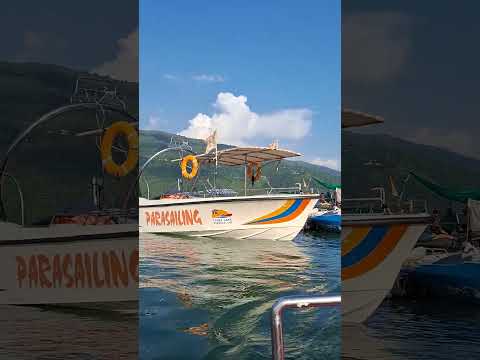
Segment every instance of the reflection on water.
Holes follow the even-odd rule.
[[[480,337],[480,310],[478,306],[437,299],[423,299],[419,301],[394,299],[385,301],[365,325],[354,328],[342,329],[342,353],[346,358],[365,359],[438,359],[442,360],[459,359],[480,359],[480,349],[477,342]]]
[[[15,306],[0,305],[1,332],[0,343],[0,359],[36,359],[40,360],[81,359],[136,359],[138,352],[138,329],[137,314],[134,310],[136,303],[128,304],[129,312],[107,310],[100,304],[97,310],[83,310],[76,308]]]
[[[299,235],[294,242],[287,242],[215,239],[192,239],[143,234],[140,243],[140,354],[142,359],[255,359],[271,357],[270,331],[270,310],[274,301],[281,296],[316,293],[340,292],[340,242],[337,234]],[[311,309],[298,312],[286,311],[285,339],[288,356],[299,359],[339,359],[339,312],[335,309],[321,310]]]

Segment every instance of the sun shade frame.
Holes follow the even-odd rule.
[[[374,124],[384,123],[384,119],[380,117],[365,113],[355,111],[347,109],[343,109],[341,113],[341,121],[342,129],[347,128],[359,127]]]
[[[266,147],[237,147],[219,151],[217,152],[217,162],[219,165],[234,166],[244,165],[250,163],[260,164],[266,162],[282,160],[286,158],[302,156],[302,154],[282,149],[274,149]],[[204,154],[198,155],[197,158],[200,162],[207,163],[215,163],[215,152],[211,152]]]

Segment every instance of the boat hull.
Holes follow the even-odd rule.
[[[309,218],[309,224],[310,228],[316,228],[329,230],[338,232],[341,231],[341,213],[323,213],[325,214],[314,215]]]
[[[342,224],[342,321],[346,323],[359,323],[365,321],[377,308],[390,291],[401,268],[402,264],[408,257],[418,239],[424,231],[430,218],[426,213],[417,215],[373,215],[367,216],[343,215]]]
[[[257,240],[261,239],[278,240],[292,240],[302,229],[315,204],[316,195],[274,195],[270,196],[255,196],[220,198],[216,198],[145,200],[140,201],[140,232],[153,233],[160,233],[194,237],[212,237]]]
[[[459,299],[472,302],[477,304],[480,303],[480,264],[477,262],[465,262],[460,258],[458,263],[442,263],[441,261],[433,264],[422,265],[414,269],[409,275],[408,281],[413,293],[436,297],[453,297],[458,300]]]
[[[115,303],[134,302],[138,300],[138,224],[92,225],[76,225],[66,224],[41,227],[21,227],[10,224],[2,224],[8,239],[0,241],[0,259],[3,271],[0,275],[0,304],[30,305],[47,304],[62,304]]]

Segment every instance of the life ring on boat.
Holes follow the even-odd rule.
[[[261,167],[259,164],[253,163],[249,163],[247,166],[247,176],[249,179],[253,178],[253,181],[257,181],[261,178],[262,172]]]
[[[190,180],[194,178],[197,174],[199,166],[197,158],[193,155],[187,155],[182,159],[181,166],[182,176],[185,178]],[[192,167],[190,172],[188,171],[187,166],[190,162]]]
[[[138,158],[138,134],[134,127],[126,121],[121,121],[115,123],[106,130],[102,138],[101,146],[100,150],[103,167],[108,174],[119,177],[126,175],[134,169],[137,164]],[[122,164],[117,164],[112,157],[112,148],[114,140],[120,135],[124,135],[126,137],[128,144],[128,151],[126,160]]]

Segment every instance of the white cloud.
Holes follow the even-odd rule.
[[[172,74],[166,73],[167,74],[163,74],[163,78],[167,79],[168,80],[173,80],[177,79],[177,76],[176,76]]]
[[[215,113],[211,116],[200,113],[190,120],[188,128],[180,132],[181,135],[194,138],[204,139],[210,134],[213,129],[217,130],[218,141],[224,143],[235,145],[244,145],[249,140],[257,136],[272,139],[292,139],[297,140],[306,136],[310,131],[312,120],[312,111],[306,108],[290,109],[286,109],[267,114],[258,114],[252,111],[247,104],[247,97],[242,95],[238,96],[228,92],[217,94],[216,102],[213,105],[215,109]]]
[[[118,40],[118,51],[114,60],[108,61],[92,70],[95,73],[102,75],[106,75],[119,80],[125,80],[134,82],[138,82],[138,28],[126,37]]]
[[[192,76],[192,79],[196,81],[209,82],[215,82],[217,83],[226,81],[225,80],[225,78],[223,76],[215,74],[198,74],[200,75],[196,75]]]
[[[338,160],[334,159],[325,159],[318,158],[311,160],[310,163],[321,166],[327,167],[331,169],[338,170],[340,170],[340,164]]]

